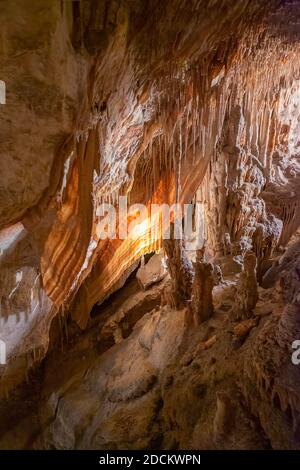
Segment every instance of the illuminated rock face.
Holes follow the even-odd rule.
[[[206,249],[203,264],[188,262],[191,278],[183,296],[174,303],[174,285],[180,285],[180,265],[172,264],[172,250],[167,251],[172,278],[163,283],[162,302],[166,310],[180,306],[190,313],[173,315],[186,328],[193,328],[205,319],[212,321],[218,308],[212,306],[212,290],[214,285],[214,302],[231,312],[231,320],[249,321],[235,331],[249,332],[256,326],[252,319],[256,308],[268,310],[257,284],[274,290],[278,272],[279,254],[297,232],[300,220],[300,123],[300,36],[294,19],[299,17],[299,5],[292,3],[250,1],[182,1],[148,2],[119,0],[99,2],[46,2],[32,1],[29,9],[16,0],[0,6],[4,27],[0,58],[1,79],[6,82],[6,105],[0,105],[2,170],[0,174],[0,290],[1,302],[0,337],[7,343],[8,365],[2,369],[1,394],[20,382],[29,367],[47,353],[51,321],[75,322],[83,330],[94,324],[90,314],[95,304],[100,304],[124,284],[143,256],[162,248],[161,240],[153,240],[148,219],[141,221],[137,239],[100,240],[97,228],[100,203],[117,203],[119,196],[128,196],[131,204],[162,204],[201,202],[204,207]],[[107,336],[121,343],[126,334],[121,306],[114,319],[107,319],[106,331],[114,331]],[[297,299],[283,298],[281,308],[291,316],[297,309]],[[213,430],[216,448],[225,431],[217,415]],[[226,289],[215,284],[216,264],[222,268]],[[286,264],[295,291],[299,288],[292,266]],[[129,307],[133,319],[141,318],[140,307]],[[140,380],[145,388],[154,373],[151,360],[149,376]],[[218,409],[226,408],[227,397],[218,396]],[[102,437],[99,442],[112,443],[113,437]],[[196,447],[205,442],[190,436]],[[76,444],[73,435],[65,446]],[[111,385],[113,395],[117,393],[117,385]],[[107,423],[107,436],[114,432]],[[89,437],[85,436],[87,446],[93,445]],[[172,346],[165,346],[172,356]]]

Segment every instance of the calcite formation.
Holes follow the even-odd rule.
[[[213,268],[212,263],[206,263],[204,260],[204,256],[205,248],[197,251],[194,276],[192,288],[191,303],[191,307],[194,318],[196,324],[206,320],[212,316],[214,307],[213,306],[213,298],[212,294],[215,283]]]
[[[0,448],[157,449],[300,448],[300,369],[291,362],[291,344],[299,338],[300,278],[300,5],[298,1],[262,0],[83,0],[75,1],[43,0],[1,2],[0,78],[5,84],[5,104],[0,104],[0,308],[0,339],[5,346],[6,360],[0,366]],[[193,240],[164,239],[165,226],[149,217],[152,204],[202,205],[205,248],[193,246]],[[112,204],[118,210],[125,195],[130,204],[143,204],[148,211],[140,217],[137,237],[100,238],[99,231],[101,204]],[[129,213],[124,220],[117,219],[117,236],[133,219]],[[155,260],[164,258],[166,264],[157,266]],[[29,407],[19,406],[25,398]]]

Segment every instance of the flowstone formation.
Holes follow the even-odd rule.
[[[0,211],[0,338],[6,354],[0,366],[0,448],[67,449],[300,449],[300,367],[292,359],[294,341],[300,338],[300,5],[298,1],[226,0],[83,0],[70,2],[55,0],[11,0],[0,4],[1,25],[0,78],[6,84],[6,104],[0,105],[1,136]],[[202,247],[193,239],[176,237],[173,216],[168,240],[162,220],[149,217],[152,205],[192,204],[192,226],[200,230],[195,208],[201,206]],[[115,236],[101,239],[101,205],[112,204],[116,211]],[[139,212],[139,222],[135,237],[120,236]],[[145,209],[121,215],[125,196],[130,206],[143,204]],[[179,226],[186,226],[184,214]]]

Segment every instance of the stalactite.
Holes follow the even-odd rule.
[[[170,239],[163,239],[163,246],[168,259],[167,264],[171,279],[171,289],[172,307],[181,308],[186,305],[186,301],[190,300],[193,274],[192,273],[192,266],[185,252],[183,239],[174,239],[174,224],[171,225],[171,235]]]
[[[214,311],[212,293],[215,282],[213,271],[213,265],[204,261],[205,246],[201,249],[197,250],[196,261],[194,267],[194,277],[192,287],[192,293],[190,310],[192,311],[194,321],[196,325],[208,319],[212,316]]]
[[[151,200],[159,183],[163,182],[165,174],[173,175],[176,186],[176,199],[191,197],[180,178],[190,179],[198,170],[201,181],[203,168],[199,163],[201,159],[205,162],[203,166],[212,179],[218,160],[225,158],[215,147],[226,143],[223,138],[227,119],[238,104],[246,121],[245,127],[230,145],[242,153],[235,162],[242,170],[249,165],[245,158],[251,152],[265,163],[271,161],[268,152],[272,153],[280,131],[273,121],[274,103],[278,99],[278,108],[290,102],[291,86],[294,82],[299,65],[294,59],[294,66],[290,59],[297,56],[297,46],[284,46],[268,33],[265,26],[248,27],[233,47],[230,37],[215,49],[209,47],[214,44],[214,37],[204,39],[203,48],[208,50],[207,54],[194,53],[183,61],[174,55],[166,60],[163,67],[156,62],[158,51],[151,50],[152,67],[148,72],[147,85],[141,74],[141,84],[137,88],[147,90],[149,97],[133,108],[125,105],[115,116],[109,112],[114,103],[115,92],[109,87],[99,90],[97,74],[91,77],[91,96],[109,96],[106,112],[86,119],[87,112],[78,119],[78,128],[75,133],[78,147],[87,139],[86,145],[94,140],[90,135],[98,119],[97,136],[97,145],[101,152],[100,165],[98,153],[95,159],[100,167],[90,189],[93,210],[101,203],[109,201],[115,204],[121,189],[130,193],[135,177],[135,172],[126,173],[131,160],[140,161],[139,174],[144,182],[143,187],[144,202]],[[208,175],[203,196],[207,203],[207,218],[220,225],[225,216],[211,214],[214,203],[229,209],[227,224],[233,243],[238,243],[244,232],[253,229],[262,216],[257,208],[251,207],[250,214],[243,210],[253,202],[253,194],[246,196],[249,186],[244,186],[245,178],[243,171],[234,178],[236,187],[232,188],[224,168],[223,177],[227,187],[223,196],[217,190],[212,203],[213,183],[209,184]],[[273,242],[267,242],[265,247],[257,238],[256,248],[259,260],[274,248]],[[136,143],[130,148],[130,133],[122,141],[128,130],[143,125],[141,141],[135,134]],[[55,296],[51,287],[50,276],[42,275],[48,279],[48,293],[60,303],[65,295],[64,289],[56,287]],[[128,113],[133,116],[145,111],[150,115],[142,123],[129,119]],[[282,217],[291,225],[294,215],[290,212]],[[67,277],[76,277],[71,260]],[[68,206],[67,201],[61,200],[62,214]],[[57,257],[57,267],[52,271],[55,275],[61,268]],[[83,216],[85,200],[77,216]],[[125,140],[128,147],[125,153],[121,153]],[[86,163],[90,160],[91,151],[86,153]],[[153,123],[157,124],[155,130],[150,129]],[[233,172],[229,163],[227,173]],[[54,245],[59,246],[61,240],[57,240]],[[120,90],[125,88],[120,80]],[[213,242],[218,246],[222,242],[218,241]],[[114,125],[120,122],[120,129]],[[254,220],[252,227],[249,219]],[[139,75],[139,69],[134,72]],[[217,75],[217,82],[213,82]]]
[[[237,287],[237,291],[235,317],[239,319],[241,318],[244,319],[250,317],[258,299],[257,283],[256,274],[256,258],[255,254],[250,252],[245,254],[244,261],[244,271],[240,274],[239,281]]]

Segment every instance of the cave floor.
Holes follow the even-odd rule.
[[[1,401],[1,448],[82,449],[241,449],[300,448],[298,430],[293,418],[295,405],[293,388],[299,381],[298,369],[292,365],[287,347],[293,340],[295,317],[289,309],[286,314],[276,278],[269,289],[259,288],[259,300],[249,319],[242,321],[234,320],[233,313],[237,274],[230,273],[213,291],[214,316],[196,327],[192,322],[188,309],[175,310],[167,306],[161,306],[161,297],[167,278],[145,290],[141,289],[133,272],[124,286],[100,306],[94,306],[87,330],[81,331],[74,323],[56,319],[52,325],[50,346],[46,357],[30,372],[26,383],[21,384],[9,397]]]

